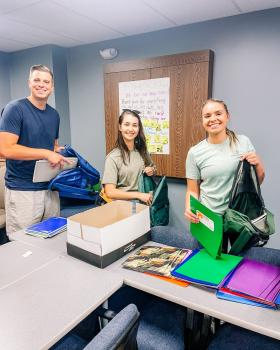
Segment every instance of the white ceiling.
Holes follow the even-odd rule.
[[[63,47],[67,47],[96,42],[174,27],[186,24],[235,15],[276,7],[280,7],[280,0],[0,0],[0,52],[13,52],[19,50],[47,44],[55,44]]]

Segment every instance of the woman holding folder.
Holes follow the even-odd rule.
[[[199,223],[199,218],[190,209],[190,194],[199,200],[210,209],[219,214],[223,214],[228,206],[230,195],[235,173],[240,160],[246,159],[250,164],[255,165],[259,182],[262,183],[264,176],[264,169],[261,161],[248,137],[241,135],[236,135],[233,131],[228,129],[228,125],[230,117],[227,106],[224,101],[213,99],[208,99],[202,107],[202,123],[207,135],[205,139],[190,149],[187,156],[186,163],[186,175],[187,181],[186,204],[185,216],[190,222]]]

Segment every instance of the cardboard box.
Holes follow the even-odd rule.
[[[113,201],[102,206],[94,208],[72,216],[67,219],[67,250],[68,254],[90,263],[101,268],[105,267],[137,247],[143,244],[150,239],[150,215],[148,206],[138,203],[127,201]]]

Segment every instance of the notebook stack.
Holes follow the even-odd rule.
[[[67,226],[67,219],[62,217],[52,217],[47,219],[28,227],[29,228],[25,229],[25,233],[34,236],[44,238],[49,238],[54,236],[66,230]]]

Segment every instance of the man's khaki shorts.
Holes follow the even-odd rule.
[[[54,216],[60,216],[60,204],[58,192],[46,190],[36,191],[25,191],[11,190],[5,187],[5,199],[6,221],[6,230],[8,235],[15,232],[23,229],[44,219]]]

